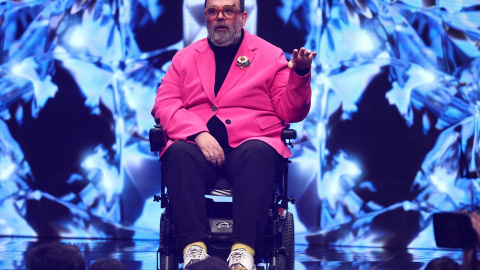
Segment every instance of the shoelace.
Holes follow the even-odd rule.
[[[235,251],[231,253],[229,258],[228,259],[229,262],[231,262],[231,264],[235,264],[240,263],[240,262],[244,255],[244,253],[240,251]]]
[[[192,247],[191,246],[190,251],[188,255],[191,259],[200,259],[202,255],[203,251],[203,249],[199,247]]]

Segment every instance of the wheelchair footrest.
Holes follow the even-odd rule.
[[[233,230],[233,220],[231,219],[209,219],[210,230],[212,235],[219,234],[223,235],[228,234],[232,234]]]

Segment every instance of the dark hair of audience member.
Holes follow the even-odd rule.
[[[84,270],[86,269],[84,257],[75,245],[68,244],[64,244],[57,242],[51,242],[42,244],[34,248],[28,253],[26,261],[27,269],[32,270]]]
[[[124,264],[118,260],[116,259],[99,259],[90,266],[89,270],[127,270]]]
[[[441,257],[432,260],[429,262],[424,270],[462,270],[461,265],[452,259],[448,257]]]

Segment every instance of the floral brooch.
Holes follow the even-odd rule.
[[[246,67],[250,65],[251,63],[249,59],[245,56],[241,56],[237,59],[236,64],[236,65],[240,66],[240,67],[245,74],[246,72]]]

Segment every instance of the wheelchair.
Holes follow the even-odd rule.
[[[288,187],[288,165],[291,161],[284,157],[281,179],[275,180],[275,187],[266,227],[261,240],[256,246],[254,259],[258,269],[279,270],[293,270],[295,254],[294,247],[294,225],[293,214],[288,211],[288,204],[296,202],[294,197],[287,197]],[[228,180],[221,177],[213,186],[207,187],[206,200],[207,217],[210,229],[208,245],[208,254],[227,259],[232,244],[230,240],[233,231],[232,202],[223,198],[232,196],[232,189]],[[160,243],[157,253],[157,270],[173,270],[179,269],[179,264],[183,262],[183,256],[181,251],[177,249],[175,242],[176,237],[175,230],[171,216],[171,207],[169,207],[169,195],[165,185],[162,180],[161,187],[161,195],[154,195],[154,201],[160,202],[160,207],[164,210],[160,218]],[[165,146],[167,139],[158,117],[156,123],[149,133],[150,151],[158,154]],[[286,128],[282,130],[281,139],[288,147],[293,147],[291,140],[296,138],[296,130]],[[165,167],[161,164],[162,172]]]

